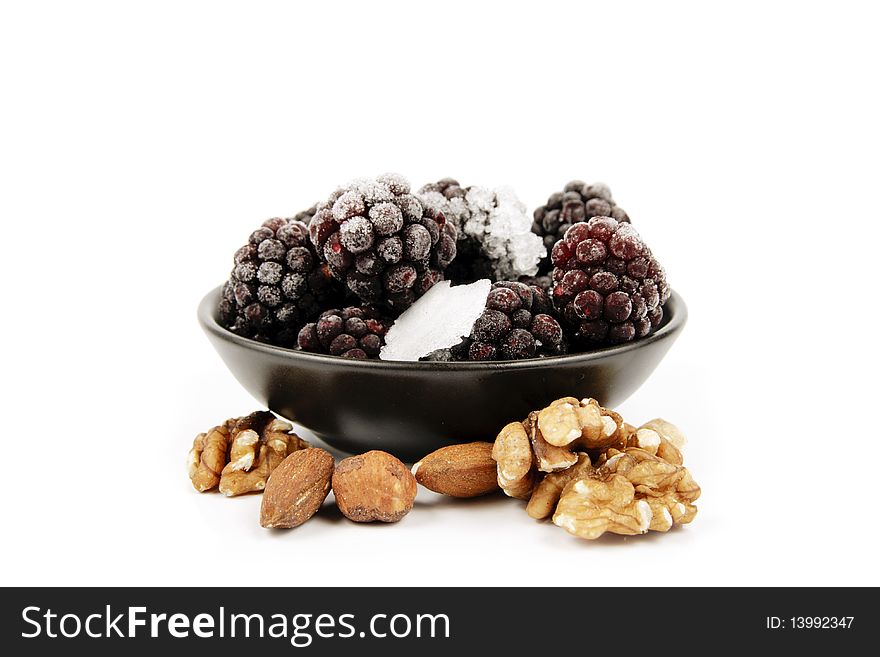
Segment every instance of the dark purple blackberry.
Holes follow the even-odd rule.
[[[293,216],[293,220],[299,221],[303,223],[308,227],[317,211],[318,205],[319,204],[315,204],[308,209],[300,212]]]
[[[459,283],[469,283],[482,278],[495,279],[492,262],[482,251],[479,241],[467,236],[464,229],[471,216],[472,210],[466,199],[467,189],[462,187],[458,181],[453,178],[444,178],[436,182],[427,184],[418,191],[417,196],[423,204],[425,215],[435,218],[442,216],[457,229],[457,254],[445,272],[445,279]]]
[[[312,242],[323,261],[327,263],[332,274],[364,303],[380,305],[398,313],[404,310],[443,277],[443,272],[456,255],[456,228],[441,215],[434,217],[425,215],[423,205],[410,191],[409,183],[399,175],[387,174],[372,180],[358,180],[338,190],[319,206],[309,229]]]
[[[306,324],[300,331],[297,339],[298,347],[304,351],[360,359],[377,359],[384,342],[384,337],[393,321],[382,316],[377,310],[367,307],[347,307],[341,310],[335,309],[323,311],[317,321]]]
[[[448,177],[439,180],[433,183],[429,183],[425,185],[419,190],[419,194],[434,192],[441,194],[446,200],[460,199],[464,199],[467,193],[467,189],[462,187],[456,179]],[[454,220],[450,219],[451,221],[462,220],[467,207],[462,205],[461,209],[462,217],[458,217]],[[455,228],[462,228],[460,224]]]
[[[420,358],[419,361],[444,362],[468,361],[468,351],[470,344],[470,340],[466,339],[458,344],[448,348],[444,348],[436,350]]]
[[[662,322],[663,305],[671,295],[664,270],[633,227],[609,217],[594,217],[588,221],[574,224],[554,246],[552,252],[554,286],[552,295],[554,304],[561,315],[563,325],[572,342],[584,347],[618,344],[647,336]]]
[[[251,234],[248,242],[235,253],[233,270],[223,288],[219,311],[221,324],[239,335],[283,346],[295,346],[298,331],[304,322],[318,315],[322,308],[341,299],[343,290],[332,278],[328,268],[320,263],[309,239],[307,226],[293,219],[272,218]]]
[[[539,288],[516,282],[503,281],[493,284],[486,302],[486,309],[476,321],[467,340],[467,355],[462,359],[475,361],[496,360],[514,360],[564,354],[567,350],[561,326],[553,316],[554,310],[548,296]]]
[[[445,272],[445,278],[456,283],[468,283],[483,279],[495,281],[515,280],[521,276],[536,273],[539,261],[547,252],[540,237],[532,234],[532,220],[525,206],[509,187],[489,188],[477,186],[463,187],[453,178],[446,178],[423,186],[416,195],[424,206],[427,217],[443,215],[448,223],[452,223],[458,231],[457,255]]]
[[[621,223],[631,223],[627,213],[615,204],[609,187],[603,183],[589,184],[576,180],[568,183],[563,191],[552,194],[545,205],[541,206],[535,210],[532,231],[543,239],[548,255],[540,263],[539,274],[548,273],[552,268],[550,254],[554,244],[562,238],[567,230],[575,223],[589,220],[595,216],[609,216]]]
[[[519,281],[528,285],[538,287],[548,295],[552,294],[553,282],[551,273],[532,276],[524,276],[520,277]]]

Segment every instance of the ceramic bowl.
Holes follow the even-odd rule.
[[[503,362],[434,363],[355,360],[309,353],[268,345],[235,335],[217,323],[217,309],[220,292],[219,287],[202,299],[197,316],[209,339],[233,375],[254,398],[280,416],[306,427],[327,443],[346,452],[358,453],[373,449],[386,450],[405,460],[417,459],[446,444],[478,440],[491,441],[507,422],[524,419],[528,413],[564,396],[596,398],[603,405],[613,407],[624,401],[648,378],[679,335],[688,317],[685,303],[674,291],[665,306],[665,320],[654,334],[631,343],[566,356]]]

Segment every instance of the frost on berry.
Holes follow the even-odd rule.
[[[343,309],[332,309],[324,311],[316,321],[306,324],[299,332],[296,339],[298,348],[303,351],[355,359],[377,358],[384,343],[384,338],[393,320],[384,316],[374,307],[348,307]]]
[[[355,257],[355,267],[359,273],[369,276],[374,276],[382,272],[385,267],[379,256],[372,250],[360,254]]]
[[[287,257],[286,261],[289,269],[294,272],[303,274],[307,273],[313,269],[315,265],[315,260],[310,249],[303,246],[297,246],[290,249],[287,253]]]
[[[609,187],[602,183],[587,184],[579,180],[574,180],[565,185],[564,190],[550,195],[546,203],[534,211],[531,231],[541,237],[549,253],[570,228],[579,222],[586,222],[596,216],[606,216],[620,223],[629,223],[629,217],[614,201]],[[561,266],[549,258],[545,258],[540,262],[539,273],[548,273],[553,266]],[[599,261],[599,255],[591,251],[591,247],[584,247],[584,252],[577,257],[584,263],[586,257]]]
[[[533,358],[536,353],[536,343],[534,335],[528,330],[521,328],[514,328],[501,340],[501,354],[504,360],[515,360],[529,358]]]
[[[403,240],[399,237],[395,236],[382,239],[378,241],[376,251],[379,258],[389,265],[398,263],[403,258]]]
[[[428,230],[423,226],[419,224],[410,224],[403,230],[403,254],[406,259],[415,262],[423,262],[429,254],[432,245],[431,236]]]
[[[626,342],[649,335],[662,321],[662,307],[670,293],[664,270],[631,224],[622,223],[611,217],[592,217],[589,221],[577,223],[569,227],[552,251],[554,286],[552,292],[553,302],[562,318],[565,330],[574,343],[586,348]]]
[[[458,238],[455,257],[447,260],[449,265],[447,277],[457,282],[469,282],[486,276],[496,280],[511,280],[536,273],[539,260],[547,254],[542,241],[531,232],[531,221],[524,206],[509,188],[490,189],[483,187],[462,188],[454,179],[448,178],[424,186],[418,194],[427,215],[454,225]]]
[[[318,210],[308,228],[310,239],[315,248],[320,252],[329,236],[339,228],[330,210],[325,208]]]
[[[410,193],[409,183],[399,174],[385,174],[374,179],[359,179],[338,190],[319,206],[309,226],[309,235],[320,259],[329,266],[329,272],[363,303],[379,305],[394,314],[402,312],[441,278],[443,272],[455,255],[457,234],[454,226],[447,225],[443,216],[427,216],[419,199]]]
[[[383,284],[385,289],[391,293],[398,293],[412,287],[415,283],[418,276],[416,269],[413,266],[400,264],[402,265],[396,265],[386,270],[383,275]]]
[[[492,290],[489,295],[486,304],[487,308],[500,311],[503,313],[512,313],[520,308],[522,304],[519,296],[512,289],[501,287]]]
[[[335,202],[332,207],[332,211],[333,217],[337,222],[341,223],[350,218],[363,214],[365,210],[364,199],[356,190],[349,190],[342,194]]]
[[[281,281],[284,272],[284,268],[280,263],[274,262],[263,262],[257,271],[257,277],[260,282],[266,284],[275,284]]]
[[[344,222],[341,227],[340,232],[340,240],[343,246],[350,252],[354,254],[358,254],[368,250],[373,246],[374,240],[374,234],[373,227],[369,220],[361,216],[355,216]]]
[[[400,208],[394,204],[385,202],[372,206],[369,212],[369,220],[373,223],[373,228],[376,234],[382,236],[388,236],[393,235],[401,230],[404,223],[403,214]]]
[[[486,309],[475,323],[472,330],[472,334],[475,339],[480,341],[493,342],[499,341],[510,332],[512,325],[510,317],[506,314],[497,310],[491,309]]]
[[[410,193],[410,185],[408,180],[402,175],[395,173],[387,173],[377,177],[377,181],[381,184],[385,185],[394,195],[402,195]]]
[[[283,243],[278,240],[270,238],[262,241],[258,247],[258,255],[261,260],[281,260],[286,254],[286,249]]]
[[[332,281],[329,273],[320,263],[309,238],[309,228],[301,221],[276,217],[268,220],[250,235],[247,243],[235,252],[233,269],[224,288],[220,308],[220,322],[228,329],[240,335],[261,341],[289,347],[294,345],[302,324],[320,313],[321,306],[339,298],[341,291],[340,286]]]
[[[567,348],[562,329],[557,319],[548,313],[553,312],[552,305],[542,289],[519,282],[503,281],[493,284],[487,295],[481,312],[474,318],[468,335],[459,343],[429,355],[428,360],[469,360],[473,361],[514,360],[564,354]]]

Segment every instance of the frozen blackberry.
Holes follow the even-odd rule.
[[[365,304],[378,304],[396,313],[402,312],[443,277],[443,272],[456,256],[456,228],[442,216],[427,216],[419,199],[410,193],[409,183],[399,175],[387,174],[372,180],[357,180],[333,193],[327,200],[319,205],[309,228],[311,240],[323,262],[327,263],[332,274]]]
[[[304,351],[358,359],[377,359],[384,342],[384,337],[393,321],[382,316],[376,309],[367,307],[347,307],[341,310],[333,309],[324,311],[316,321],[306,324],[299,332],[297,342],[299,348]]]
[[[523,276],[519,278],[519,281],[528,285],[537,287],[544,291],[548,295],[552,294],[553,282],[551,273],[533,276]]]
[[[296,345],[297,332],[304,322],[320,313],[322,308],[341,299],[343,289],[332,279],[328,268],[320,263],[309,239],[308,230],[304,223],[293,219],[272,218],[251,234],[248,243],[235,252],[233,269],[228,281],[224,284],[219,309],[219,317],[222,325],[239,335],[283,346]]]
[[[425,214],[435,218],[441,216],[454,225],[457,231],[457,239],[456,256],[445,272],[445,277],[457,283],[469,283],[482,278],[494,279],[491,262],[483,253],[477,240],[469,239],[463,229],[471,217],[471,209],[466,199],[467,190],[460,185],[458,181],[452,178],[444,178],[434,183],[430,183],[422,187],[417,194],[425,210]]]
[[[467,189],[462,187],[458,181],[452,178],[444,178],[436,182],[424,185],[416,194],[425,209],[425,213],[436,218],[439,214],[443,214],[447,222],[451,223],[457,230],[457,239],[461,240],[464,236],[464,225],[470,217],[471,212],[466,200]]]
[[[582,347],[589,347],[622,343],[647,336],[662,323],[663,305],[671,295],[664,270],[633,227],[609,217],[595,217],[586,222],[576,223],[567,230],[563,238],[552,248],[553,274],[553,301],[561,316],[563,325],[571,340]]]
[[[461,345],[429,355],[431,360],[464,360],[479,361],[514,360],[564,354],[567,350],[561,326],[554,316],[554,309],[548,296],[539,288],[518,282],[503,281],[493,284],[486,301],[486,308],[474,324],[470,335]]]
[[[293,216],[293,220],[299,221],[303,223],[308,227],[317,211],[318,205],[316,204],[305,210],[300,212]]]
[[[576,180],[568,183],[561,192],[556,192],[549,197],[547,203],[534,210],[532,232],[542,238],[547,251],[547,257],[541,260],[538,273],[548,273],[552,268],[550,253],[555,243],[560,240],[571,225],[578,222],[587,221],[595,216],[609,216],[621,223],[631,223],[628,214],[615,204],[609,187],[603,183],[589,184]]]
[[[464,340],[460,343],[451,347],[447,348],[438,349],[420,358],[419,361],[442,362],[456,362],[468,360],[468,351],[470,344],[470,340]]]
[[[443,216],[458,229],[457,255],[446,272],[446,278],[457,283],[467,283],[486,278],[495,281],[512,279],[536,273],[539,260],[547,254],[540,239],[531,232],[532,221],[525,208],[510,188],[491,189],[475,186],[464,188],[454,179],[446,178],[422,187],[417,194],[428,216]]]

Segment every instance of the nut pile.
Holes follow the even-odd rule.
[[[187,471],[194,488],[201,493],[217,489],[226,496],[263,492],[259,522],[264,528],[297,528],[317,513],[332,488],[339,511],[354,522],[398,522],[412,509],[417,490],[416,479],[405,464],[387,452],[375,450],[344,459],[337,464],[329,452],[312,446],[293,433],[291,424],[275,418],[269,411],[259,411],[244,417],[231,419],[196,437],[187,458]]]
[[[551,517],[554,524],[583,539],[595,539],[606,533],[632,535],[655,531],[663,532],[694,520],[700,489],[682,463],[683,434],[672,424],[657,418],[637,428],[623,421],[620,415],[590,399],[563,398],[502,428],[494,442],[476,442],[446,446],[422,458],[409,469],[390,453],[374,450],[335,462],[331,454],[298,438],[289,424],[264,411],[229,421],[197,436],[188,458],[188,472],[195,489],[202,493],[217,488],[227,496],[263,491],[259,523],[266,528],[290,529],[301,525],[317,513],[332,489],[339,512],[354,522],[398,522],[412,510],[419,483],[430,491],[458,498],[472,498],[502,490],[508,496],[527,501],[527,515],[540,521]]]
[[[497,465],[498,484],[507,495],[528,501],[527,513],[535,519],[552,518],[553,523],[579,538],[594,539],[607,532],[628,535],[644,533],[650,530],[666,532],[676,524],[690,523],[697,513],[694,504],[701,490],[684,466],[681,450],[685,438],[675,426],[661,419],[655,419],[637,428],[624,422],[618,413],[602,407],[593,399],[562,398],[534,413],[522,422],[513,422],[504,427],[496,439],[492,453]]]
[[[258,227],[234,254],[232,271],[222,289],[217,316],[224,327],[241,336],[288,348],[354,359],[383,358],[384,336],[398,318],[443,279],[459,286],[488,280],[496,291],[500,285],[521,294],[521,308],[487,299],[487,310],[495,321],[482,319],[431,356],[438,347],[427,348],[412,360],[514,360],[555,356],[644,338],[660,326],[670,293],[664,270],[604,184],[572,181],[534,212],[533,219],[511,189],[460,185],[455,179],[445,178],[413,191],[408,180],[392,172],[372,179],[358,179],[338,188],[323,201],[289,219],[271,218]],[[345,330],[321,331],[329,316],[347,323],[350,317],[361,320]],[[530,287],[534,292],[523,296],[515,286]],[[532,309],[532,297],[547,302]],[[519,314],[501,318],[496,312]],[[521,316],[528,311],[536,321]]]

